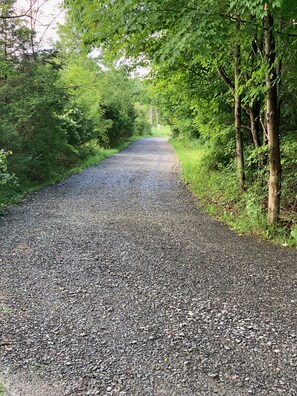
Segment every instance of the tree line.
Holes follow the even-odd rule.
[[[296,2],[291,0],[183,0],[177,3],[173,0],[151,1],[95,1],[66,0],[67,10],[81,32],[81,38],[86,48],[99,46],[110,54],[132,57],[136,62],[140,60],[150,63],[153,71],[153,90],[158,96],[158,104],[163,110],[176,136],[180,138],[201,138],[214,146],[213,153],[218,165],[228,166],[236,159],[238,185],[243,194],[256,186],[262,191],[266,190],[266,197],[261,204],[267,211],[268,223],[273,226],[278,225],[281,209],[287,209],[296,214],[296,181],[297,153],[296,124],[297,73],[296,66],[297,44]]]
[[[150,130],[146,106],[142,104],[145,96],[141,81],[131,78],[127,68],[113,65],[95,56],[90,56],[78,46],[76,32],[67,21],[60,29],[60,39],[52,48],[43,49],[38,46],[34,23],[28,23],[33,17],[34,9],[20,15],[16,10],[16,0],[2,0],[0,7],[0,180],[1,189],[0,196],[13,194],[29,186],[41,184],[55,179],[66,170],[80,163],[101,149],[116,147],[134,135],[148,134]]]

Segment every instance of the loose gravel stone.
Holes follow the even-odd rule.
[[[297,250],[278,247],[251,237],[240,237],[202,211],[180,178],[180,170],[173,150],[164,138],[142,139],[122,152],[79,174],[30,196],[0,219],[0,379],[8,395],[41,396],[91,395],[152,396],[159,395],[178,396],[297,395],[296,284]]]

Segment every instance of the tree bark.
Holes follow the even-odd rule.
[[[30,18],[30,38],[32,54],[34,59],[36,60],[35,46],[34,41],[34,33],[33,33],[35,30],[35,21],[33,17],[33,0],[30,0],[30,8],[29,12]]]
[[[153,124],[153,109],[152,105],[150,105],[149,114],[149,120],[151,127]]]
[[[159,129],[159,113],[157,107],[155,111],[156,117],[156,128]]]
[[[281,191],[281,164],[280,155],[279,132],[278,105],[277,75],[275,61],[276,57],[275,52],[275,43],[273,31],[274,27],[274,21],[272,15],[268,12],[267,16],[265,16],[263,21],[264,25],[265,49],[265,57],[267,65],[266,84],[267,91],[266,96],[266,111],[267,129],[269,153],[269,162],[270,168],[269,185],[268,208],[268,222],[272,225],[277,225],[279,219]]]
[[[254,148],[258,148],[260,147],[259,130],[259,122],[258,118],[257,109],[253,106],[250,110],[249,114],[250,118],[251,132],[254,146],[256,147]]]
[[[236,43],[235,52],[235,82],[234,99],[235,107],[234,105],[235,117],[236,144],[236,150],[237,164],[239,183],[241,191],[245,191],[245,177],[244,162],[243,147],[241,127],[241,98],[238,92],[238,88],[240,83],[240,62],[241,52],[240,45]],[[236,23],[236,33],[240,28],[240,23],[238,20]]]

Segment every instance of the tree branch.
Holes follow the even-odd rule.
[[[32,15],[30,15],[33,7],[34,7],[38,0],[34,0],[31,7],[24,13],[19,15],[0,15],[0,19],[16,19],[20,18],[27,17],[31,19],[32,19]]]
[[[246,129],[250,131],[251,131],[251,127],[247,125],[240,125],[240,128]]]
[[[218,66],[217,69],[219,75],[222,79],[228,86],[230,90],[234,91],[235,87],[233,83],[227,75],[224,69],[220,66]]]
[[[7,15],[9,16],[0,15],[0,19],[16,19],[24,17],[33,18],[28,14],[29,10],[28,12],[23,14],[17,15]]]

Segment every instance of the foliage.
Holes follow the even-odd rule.
[[[43,181],[51,177],[52,168],[57,165],[62,165],[66,157],[76,156],[71,146],[67,144],[67,140],[58,115],[62,113],[66,95],[64,91],[58,88],[55,84],[57,73],[52,67],[43,64],[43,59],[39,62],[24,62],[22,72],[10,73],[0,88],[0,114],[2,121],[0,128],[1,146],[5,148],[10,148],[13,152],[10,163],[12,169],[20,178],[27,177],[33,180]]]
[[[152,127],[148,120],[147,113],[148,115],[148,107],[147,105],[136,102],[134,105],[135,111],[137,115],[137,116],[134,122],[134,134],[139,136],[144,135],[144,136],[149,135],[152,133]]]
[[[293,239],[294,241],[294,245],[297,246],[297,225],[294,225],[294,226],[291,231],[290,235]]]
[[[282,158],[283,180],[283,190],[282,207],[288,211],[297,211],[297,130],[293,133],[289,134],[285,137],[283,137],[282,146]]]
[[[207,0],[181,1],[178,5],[172,0],[153,1],[65,0],[67,15],[65,26],[61,27],[59,44],[53,50],[36,52],[34,42],[35,33],[29,29],[23,19],[13,18],[15,0],[4,0],[0,6],[0,110],[1,184],[16,196],[20,196],[25,185],[40,184],[54,180],[102,149],[117,147],[135,135],[150,135],[151,127],[148,121],[150,107],[158,110],[153,123],[169,124],[176,142],[193,162],[186,174],[197,179],[195,190],[211,203],[222,202],[224,219],[239,227],[261,232],[266,226],[264,213],[270,204],[268,179],[272,174],[273,154],[280,149],[282,172],[280,166],[277,174],[282,175],[282,187],[273,198],[281,197],[280,214],[282,226],[295,235],[297,203],[296,192],[297,69],[296,62],[297,47],[296,2],[292,0]],[[243,149],[245,184],[245,194],[238,191],[236,162],[239,144]],[[151,78],[144,82],[131,77],[130,71],[135,65],[151,65]],[[276,145],[271,145],[272,137],[267,142],[267,132],[271,130],[271,115],[267,113],[268,103],[276,105],[274,110]],[[240,125],[235,128],[235,98],[239,99]],[[18,179],[20,184],[13,183],[13,173]],[[273,103],[268,93],[275,92]],[[267,43],[268,32],[272,38]]]
[[[57,47],[49,50],[37,51],[34,41],[35,33],[28,28],[24,20],[14,14],[14,0],[4,0],[0,6],[0,80],[0,182],[1,186],[0,203],[12,203],[19,199],[25,191],[60,179],[62,175],[67,175],[68,169],[75,169],[90,158],[99,160],[106,156],[107,148],[119,147],[135,135],[142,135],[150,132],[146,107],[139,103],[144,95],[144,87],[127,73],[126,69],[112,65],[88,56],[76,46],[75,34],[70,24],[61,29],[61,39]]]
[[[251,202],[250,191],[266,191],[266,197],[261,196],[261,205],[267,210],[269,222],[275,226],[279,219],[280,212],[290,205],[294,209],[296,201],[292,201],[296,170],[294,152],[291,157],[285,155],[292,145],[288,143],[289,131],[296,127],[296,110],[295,101],[296,80],[297,26],[294,22],[297,6],[295,1],[271,0],[223,0],[219,1],[211,0],[181,1],[178,6],[171,0],[138,2],[134,0],[127,2],[105,0],[99,3],[95,0],[88,1],[66,0],[66,6],[74,24],[80,32],[85,47],[89,49],[98,46],[112,57],[120,54],[134,59],[136,63],[141,59],[149,60],[152,65],[154,79],[150,93],[172,127],[173,137],[191,140],[201,136],[206,143],[215,148],[209,156],[214,168],[228,167],[238,173],[241,190],[247,190],[246,198]],[[284,167],[281,190],[281,166]],[[232,156],[237,159],[237,172]],[[279,152],[284,156],[281,163]],[[292,98],[291,102],[287,101],[288,96]],[[281,146],[278,140],[281,135]]]
[[[221,167],[219,168],[214,168],[212,163],[207,159],[212,158],[212,147],[206,147],[204,143],[200,141],[184,142],[180,140],[171,140],[174,147],[181,162],[183,177],[194,193],[199,197],[199,201],[206,209],[210,214],[219,218],[225,222],[231,227],[241,233],[252,233],[260,236],[264,238],[272,238],[279,243],[293,246],[297,246],[297,232],[296,223],[290,228],[285,227],[274,230],[268,225],[264,208],[262,204],[265,199],[266,194],[259,182],[253,184],[245,194],[240,194],[237,187],[236,176],[232,168]]]
[[[12,154],[12,152],[7,152],[2,149],[0,149],[0,186],[6,185],[12,182],[15,183],[16,183],[17,179],[16,179],[15,175],[8,172],[7,155]]]

